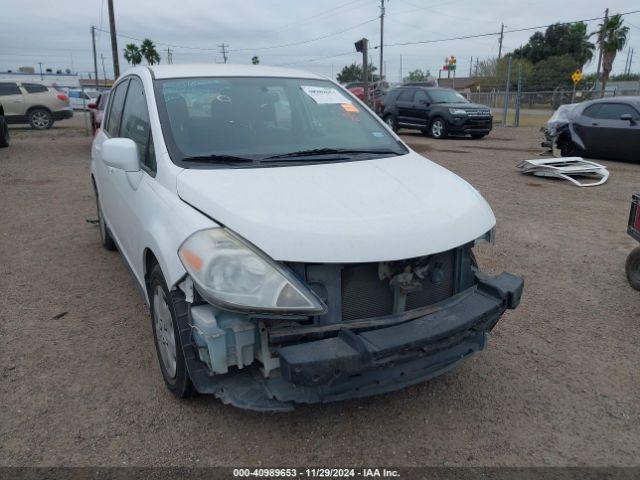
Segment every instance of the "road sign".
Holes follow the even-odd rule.
[[[571,79],[573,80],[574,84],[576,84],[582,80],[583,76],[583,75],[582,71],[578,69],[571,75]]]

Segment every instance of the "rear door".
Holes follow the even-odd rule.
[[[16,82],[0,82],[0,102],[3,106],[6,117],[10,117],[23,116],[25,113],[25,104],[24,97]]]
[[[418,124],[426,128],[429,115],[431,100],[428,94],[423,89],[416,89],[410,113],[411,117],[411,123]]]
[[[403,88],[400,92],[396,100],[397,115],[398,117],[397,119],[399,123],[408,124],[412,124],[412,113],[413,101],[415,93],[415,89],[407,88]]]

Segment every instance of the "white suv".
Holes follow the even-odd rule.
[[[478,270],[472,251],[474,243],[493,240],[495,218],[488,204],[467,182],[411,150],[360,101],[333,81],[307,72],[255,66],[207,65],[169,65],[133,68],[118,80],[110,95],[103,126],[93,141],[91,169],[103,246],[122,253],[150,307],[154,336],[162,375],[168,388],[180,398],[196,392],[211,393],[238,407],[260,410],[290,410],[295,403],[326,402],[390,391],[437,376],[485,346],[485,338],[506,309],[518,306],[524,281],[508,272],[492,278]]]

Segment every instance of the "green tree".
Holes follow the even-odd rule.
[[[420,69],[419,69],[414,70],[409,72],[407,77],[405,77],[404,81],[415,82],[427,81],[430,76],[430,72],[428,69],[426,72]]]
[[[529,80],[529,82],[535,90],[553,90],[557,88],[572,88],[572,83],[571,76],[575,69],[574,59],[569,55],[561,55],[549,57],[535,64]]]
[[[508,66],[510,53],[499,60],[494,57],[479,62],[476,76],[475,77],[478,84],[486,88],[491,88],[504,89],[507,81],[508,73]],[[516,88],[518,79],[518,70],[521,68],[523,88],[536,89],[537,87],[531,83],[531,77],[535,66],[528,60],[523,58],[515,58],[511,57],[512,62],[511,77],[511,86]]]
[[[150,39],[146,38],[143,41],[140,47],[140,51],[141,55],[145,58],[149,66],[150,65],[159,64],[161,59],[159,53],[158,53],[154,44]]]
[[[610,75],[616,55],[620,51],[622,51],[628,40],[629,27],[623,25],[623,20],[621,15],[617,14],[610,17],[601,23],[598,30],[594,34],[596,35],[598,45],[602,53],[602,74],[601,91],[604,93],[606,85]]]
[[[587,33],[587,27],[585,23],[580,22],[572,24],[555,24],[548,27],[544,33],[540,32],[534,33],[530,38],[527,44],[513,51],[513,58],[523,58],[528,60],[534,64],[550,58],[565,55],[572,59],[572,69],[581,68],[593,58],[595,45],[589,41],[589,35]]]
[[[137,45],[131,43],[126,45],[123,52],[124,56],[128,63],[134,66],[139,65],[142,61],[142,55]]]
[[[251,60],[251,61],[253,65],[257,65],[261,62],[260,61],[258,56],[253,56]]]
[[[356,81],[361,81],[363,76],[362,67],[355,63],[344,67],[338,74],[336,78],[338,82],[343,84]],[[379,77],[374,72],[378,69],[374,66],[369,64],[369,81],[376,81]]]

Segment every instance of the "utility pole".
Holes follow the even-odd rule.
[[[168,46],[167,51],[167,62],[168,64],[172,64],[172,52],[170,48]]]
[[[624,73],[622,74],[626,75],[627,73],[628,68],[629,64],[629,60],[631,49],[631,47],[629,47],[627,51],[627,55],[625,63]]]
[[[97,89],[98,87],[98,75],[97,56],[96,52],[95,35],[95,26],[91,26],[92,43],[93,51],[94,74],[95,76],[95,85]]]
[[[362,53],[362,80],[364,83],[364,95],[365,103],[369,106],[369,83],[368,66],[369,62],[368,55],[368,39],[363,38],[355,43],[356,51]]]
[[[506,84],[504,100],[503,117],[502,127],[506,126],[507,122],[508,108],[510,92],[511,75],[512,61],[512,56],[508,56],[508,61],[507,82]]]
[[[502,59],[501,58],[501,55],[503,43],[504,31],[504,23],[501,24],[501,29],[499,41],[499,45],[498,60]]]
[[[399,82],[402,83],[403,81],[403,71],[402,58],[402,54],[400,54],[400,62],[399,73],[400,77],[399,78]]]
[[[223,56],[224,62],[226,65],[228,57],[227,56],[227,50],[226,50],[229,45],[227,45],[224,43],[218,46],[221,48],[221,52]]]
[[[118,78],[120,74],[119,65],[118,49],[117,45],[116,32],[113,3],[113,0],[108,0],[108,7],[110,28],[110,32],[112,52],[113,65],[114,75],[114,80]]]
[[[635,50],[634,48],[632,49],[631,50],[631,55],[629,61],[628,73],[629,75],[631,74],[633,58]]]
[[[478,57],[476,57],[475,74],[476,78],[478,76],[479,62],[479,61]]]
[[[106,89],[107,83],[107,79],[105,66],[104,61],[104,55],[102,54],[99,56],[101,57],[103,72],[104,85],[103,85]]]
[[[43,80],[42,63],[43,62],[38,62],[39,65],[40,79]]]
[[[380,80],[382,81],[384,77],[384,73],[383,69],[384,65],[383,61],[384,35],[384,22],[385,8],[384,4],[385,0],[381,0],[380,11],[380,62],[379,66],[380,70]]]
[[[597,91],[600,80],[600,74],[603,54],[602,45],[605,39],[604,38],[605,31],[603,30],[598,33],[598,47],[599,49],[598,60],[596,76],[596,80],[594,90]],[[603,25],[605,27],[608,22],[608,14],[609,10],[608,7],[605,11],[604,21]]]
[[[473,77],[472,76],[473,57],[472,56],[470,60],[469,73],[469,78]]]

